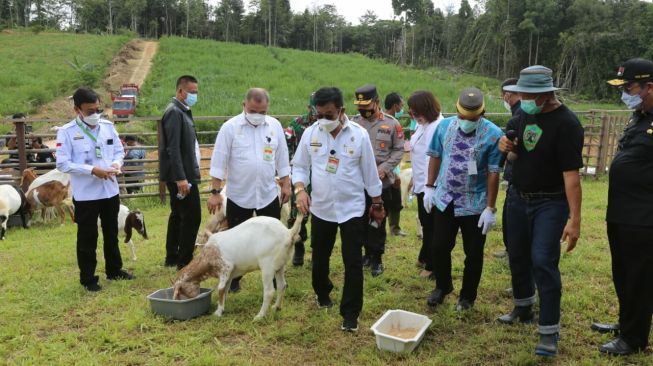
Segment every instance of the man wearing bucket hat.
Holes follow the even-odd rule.
[[[512,312],[498,318],[499,323],[510,324],[518,322],[529,323],[533,320],[532,305],[536,302],[535,289],[537,285],[540,302],[539,327],[540,340],[535,349],[536,355],[552,357],[556,355],[560,325],[561,275],[558,267],[561,242],[567,241],[567,252],[573,250],[580,234],[581,208],[581,190],[579,170],[583,166],[582,151],[584,140],[583,129],[576,115],[556,98],[551,70],[543,66],[532,66],[522,70],[517,85],[503,87],[506,91],[517,92],[520,96],[522,113],[511,120],[517,132],[515,141],[503,136],[499,145],[503,153],[514,152],[519,156],[513,163],[512,187],[509,193],[506,216],[509,223],[506,232],[506,242],[511,270],[514,302],[515,306]]]
[[[354,103],[360,113],[351,119],[367,130],[374,150],[378,173],[383,185],[382,198],[386,212],[392,208],[388,205],[392,202],[392,186],[396,177],[393,169],[400,163],[404,153],[404,134],[401,126],[397,120],[392,116],[385,114],[381,109],[376,87],[368,84],[356,89]],[[382,262],[387,234],[385,226],[386,222],[385,217],[382,222],[378,225],[371,219],[367,228],[367,237],[365,241],[365,256],[363,260],[364,266],[370,265],[371,275],[376,276],[382,274],[384,270]],[[370,210],[372,203],[371,197],[367,193],[366,198],[366,214]]]
[[[438,125],[429,146],[427,153],[430,157],[423,203],[425,211],[433,215],[433,245],[435,288],[427,300],[427,304],[433,307],[442,303],[444,299],[453,289],[451,270],[451,252],[455,245],[458,229],[462,233],[465,256],[465,265],[462,285],[456,310],[461,311],[470,309],[475,301],[482,271],[484,246],[487,234],[496,222],[496,211],[495,204],[498,191],[501,154],[497,146],[502,133],[499,127],[483,117],[484,111],[484,100],[482,92],[476,88],[466,88],[461,92],[456,105],[458,115],[442,120]]]
[[[618,355],[627,355],[647,348],[651,325],[653,306],[653,226],[653,162],[651,158],[653,154],[653,62],[637,58],[628,60],[619,67],[616,79],[607,82],[622,89],[622,99],[629,109],[634,109],[633,115],[619,142],[619,148],[610,167],[607,218],[607,230],[612,259],[613,280],[619,303],[619,323],[614,325],[593,324],[592,329],[602,332],[613,332],[619,334],[616,338],[600,347],[600,352]]]

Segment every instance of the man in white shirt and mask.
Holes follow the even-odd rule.
[[[243,106],[243,112],[224,123],[217,136],[211,161],[210,174],[212,178],[212,191],[207,203],[209,212],[213,214],[223,204],[220,192],[223,181],[228,177],[226,211],[229,228],[233,228],[252,217],[255,211],[257,216],[268,216],[280,219],[280,206],[289,200],[291,194],[289,157],[283,129],[279,121],[267,114],[270,99],[267,91],[261,88],[251,88],[246,94]],[[231,284],[231,291],[236,292],[240,290],[239,278],[234,278]],[[281,194],[279,198],[276,179],[280,176]]]
[[[358,317],[362,309],[363,297],[362,247],[368,224],[365,220],[365,190],[373,200],[368,217],[379,225],[385,216],[381,195],[382,184],[379,178],[374,154],[368,133],[362,126],[348,120],[343,103],[342,91],[333,87],[326,87],[314,92],[318,122],[305,130],[293,159],[293,178],[297,207],[304,215],[311,211],[312,285],[317,297],[318,306],[326,308],[333,306],[329,294],[334,287],[329,278],[329,262],[339,227],[341,236],[343,261],[345,268],[344,283],[340,311],[343,321],[341,330],[353,332],[358,331]],[[312,187],[311,197],[304,189],[310,183]]]

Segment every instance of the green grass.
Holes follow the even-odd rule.
[[[122,246],[126,268],[134,272],[138,279],[128,282],[108,282],[103,277],[104,266],[100,248],[98,270],[104,290],[96,294],[86,293],[79,284],[75,253],[75,226],[68,221],[63,227],[56,224],[34,226],[30,230],[10,229],[6,241],[0,242],[0,315],[0,364],[69,365],[151,365],[171,364],[178,365],[251,364],[382,365],[386,364],[429,365],[523,365],[550,364],[573,365],[651,365],[650,353],[622,359],[600,356],[596,348],[610,337],[589,331],[590,321],[616,321],[617,307],[610,272],[610,259],[604,223],[607,189],[606,181],[584,180],[582,239],[574,253],[563,255],[560,265],[563,277],[562,328],[559,357],[553,362],[543,362],[532,353],[537,339],[535,326],[499,326],[494,321],[497,316],[511,309],[511,300],[503,290],[511,285],[509,269],[503,261],[493,257],[492,253],[503,248],[499,226],[491,232],[487,240],[484,271],[475,308],[466,314],[457,314],[453,310],[462,275],[463,254],[460,243],[455,247],[453,271],[456,290],[439,309],[431,312],[424,304],[433,282],[418,277],[419,270],[414,266],[420,245],[415,236],[415,204],[402,212],[402,227],[411,234],[403,239],[389,237],[385,259],[386,272],[377,279],[365,274],[365,301],[358,335],[346,334],[339,330],[341,320],[337,308],[342,291],[343,267],[338,243],[332,257],[332,279],[336,287],[332,294],[337,306],[329,310],[318,310],[315,305],[308,264],[301,268],[289,268],[287,272],[289,287],[284,308],[259,323],[251,322],[261,303],[260,272],[245,275],[242,292],[228,297],[224,317],[206,316],[183,322],[168,320],[151,314],[145,296],[157,289],[169,286],[175,271],[162,267],[168,209],[149,200],[128,204],[133,208],[144,208],[150,241],[136,240],[138,262],[132,262],[125,257],[129,250]],[[429,315],[434,321],[421,345],[411,355],[399,355],[378,351],[369,328],[387,309],[403,309]],[[205,281],[205,286],[215,286],[216,279]]]
[[[74,70],[66,61],[74,62],[75,56],[80,67],[86,64],[92,65],[98,84],[104,79],[104,72],[114,55],[130,38],[126,36],[104,36],[58,33],[46,33],[34,34],[27,32],[0,32],[0,60],[2,60],[2,72],[0,72],[0,90],[0,116],[7,117],[17,112],[34,113],[38,106],[50,102],[55,98],[72,92],[77,87],[87,83],[81,78],[80,73]]]
[[[486,94],[487,112],[505,112],[499,92],[500,80],[463,73],[458,75],[442,69],[420,70],[400,67],[355,54],[329,54],[287,49],[219,42],[208,40],[191,40],[173,37],[160,39],[160,47],[150,74],[145,82],[143,101],[139,111],[139,115],[160,115],[174,93],[176,78],[184,74],[191,74],[199,78],[199,102],[194,108],[195,116],[216,115],[233,115],[241,112],[243,96],[249,87],[262,87],[268,89],[272,99],[269,112],[276,115],[293,115],[304,113],[310,93],[323,86],[336,86],[343,89],[347,113],[357,113],[353,102],[355,89],[367,83],[376,84],[382,100],[386,94],[396,90],[406,98],[414,91],[423,89],[431,91],[439,98],[444,112],[455,112],[455,102],[462,88],[474,86],[479,88]],[[581,102],[574,101],[571,106],[580,110],[595,108],[616,109],[618,105]],[[496,117],[497,122],[503,125],[505,118]]]

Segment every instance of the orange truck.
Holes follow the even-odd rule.
[[[112,106],[113,116],[119,118],[127,118],[134,115],[137,103],[140,90],[138,85],[130,83],[125,84],[121,85],[119,95],[115,96],[112,96]]]

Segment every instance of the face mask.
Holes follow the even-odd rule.
[[[411,119],[409,128],[410,128],[411,131],[415,131],[417,127],[417,122],[414,118],[412,119]]]
[[[374,113],[374,111],[372,110],[360,109],[358,110],[360,114],[363,118],[367,119],[371,118]]]
[[[317,120],[318,125],[322,128],[328,132],[331,132],[337,128],[339,124],[339,120],[338,119],[332,120],[324,118]]]
[[[84,117],[83,116],[82,121],[91,126],[96,126],[98,123],[101,117],[101,115],[100,113],[96,113],[89,116]]]
[[[630,96],[627,92],[623,91],[622,94],[621,99],[624,103],[629,109],[636,109],[640,106],[643,101],[641,97],[638,94]]]
[[[478,121],[473,121],[462,119],[458,119],[460,129],[465,133],[468,134],[472,132],[476,129],[478,125]]]
[[[520,106],[523,111],[528,114],[531,115],[537,114],[541,112],[544,104],[543,102],[541,106],[536,104],[537,97],[536,99],[530,100],[522,100]]]
[[[197,100],[198,98],[196,93],[187,93],[187,96],[185,100],[185,104],[190,107],[191,107],[197,103]]]
[[[395,118],[401,118],[404,114],[404,112],[403,107],[401,110],[395,113]]]
[[[245,116],[246,118],[252,125],[257,126],[261,124],[265,121],[265,115],[257,113],[246,113]]]
[[[510,105],[507,101],[504,100],[503,103],[504,108],[511,113],[512,109]]]

